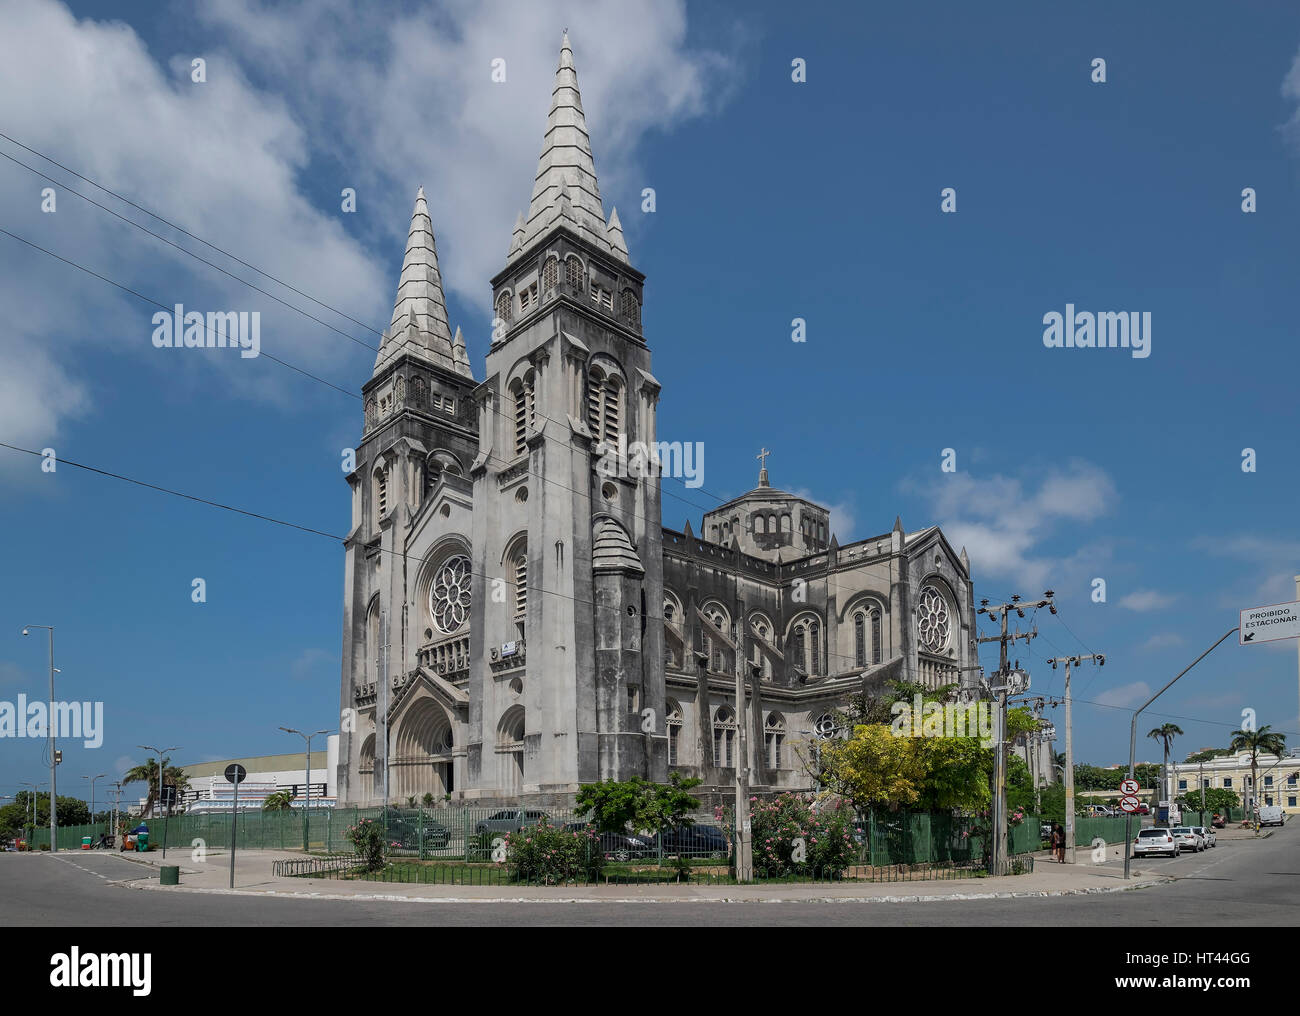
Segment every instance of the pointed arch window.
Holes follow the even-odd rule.
[[[575,255],[569,255],[565,262],[565,280],[567,285],[580,292],[584,288],[582,283],[583,269],[581,260]]]
[[[674,766],[681,764],[679,755],[682,730],[684,724],[683,715],[681,707],[676,701],[669,699],[667,703],[667,714],[668,764]]]
[[[593,365],[588,372],[588,424],[594,438],[617,445],[623,421],[623,402],[624,388],[622,379],[617,373],[605,366]]]
[[[640,327],[640,305],[634,292],[630,289],[623,289],[620,296],[620,316],[635,327]]]
[[[512,318],[512,294],[508,290],[500,292],[496,302],[496,316],[503,322],[509,322]]]
[[[723,768],[730,768],[735,766],[735,746],[737,734],[737,725],[734,712],[728,707],[724,706],[718,709],[715,714],[713,728],[714,765]]]
[[[786,737],[786,727],[784,719],[779,713],[770,713],[765,724],[765,754],[768,767],[772,769],[781,769],[784,761],[784,744]]]
[[[551,256],[545,260],[542,272],[542,283],[543,299],[554,293],[558,285],[559,269],[559,257]]]
[[[380,522],[387,516],[389,510],[388,491],[388,468],[379,468],[374,475],[375,507],[375,526],[377,530]]]
[[[793,629],[794,651],[793,658],[796,665],[802,668],[809,676],[821,674],[821,638],[820,623],[818,619],[807,617],[797,621]]]
[[[527,613],[527,557],[526,548],[521,548],[517,553],[513,564],[515,591],[515,619],[525,618]]]
[[[870,613],[871,637],[871,664],[878,664],[882,662],[882,613],[879,608],[875,608]]]
[[[521,457],[527,450],[527,443],[528,430],[536,427],[536,408],[535,375],[530,369],[522,378],[517,378],[510,385],[514,406],[514,454]]]
[[[861,611],[854,614],[853,628],[854,626],[855,666],[862,666],[866,665],[866,645],[865,616]]]

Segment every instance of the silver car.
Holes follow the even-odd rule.
[[[1217,847],[1217,836],[1212,828],[1200,826],[1196,826],[1191,829],[1200,836],[1207,847]]]
[[[1206,841],[1193,827],[1179,826],[1170,830],[1178,845],[1180,852],[1185,849],[1194,852],[1203,851],[1206,847]]]
[[[1178,842],[1174,837],[1171,830],[1160,828],[1141,829],[1133,843],[1132,853],[1133,857],[1148,855],[1165,854],[1175,858],[1179,852]]]

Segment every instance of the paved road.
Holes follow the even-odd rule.
[[[1300,906],[1300,838],[1288,827],[1263,840],[1221,841],[1217,849],[1172,859],[1143,859],[1140,867],[1176,877],[1172,884],[1129,892],[1016,900],[958,900],[923,903],[568,903],[457,904],[277,898],[134,890],[121,883],[158,876],[111,853],[81,852],[57,856],[0,854],[0,895],[7,924],[49,926],[241,926],[435,925],[440,926],[732,926],[980,925],[1052,927],[1077,926],[1265,925],[1294,926]]]

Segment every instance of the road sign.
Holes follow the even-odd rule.
[[[237,763],[233,763],[225,769],[225,779],[229,782],[237,785],[246,779],[247,773],[246,768]]]
[[[1139,782],[1131,778],[1127,778],[1121,782],[1120,788],[1122,793],[1126,796],[1134,796],[1139,792],[1140,788]]]
[[[1121,799],[1120,806],[1123,811],[1127,813],[1133,813],[1138,811],[1140,806],[1139,800],[1133,796],[1126,796]]]
[[[1300,602],[1292,602],[1248,609],[1240,611],[1239,645],[1300,637]]]

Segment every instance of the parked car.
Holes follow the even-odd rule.
[[[729,850],[726,836],[718,827],[705,825],[671,827],[662,833],[663,855],[676,854],[680,856],[709,857],[725,856]],[[652,844],[657,853],[659,837],[656,837]]]
[[[1282,826],[1284,822],[1283,812],[1281,806],[1277,805],[1264,805],[1259,808],[1259,822],[1261,826]]]
[[[621,862],[652,856],[657,852],[652,837],[648,835],[610,832],[603,832],[598,835],[598,841],[601,849],[607,859]],[[583,833],[593,828],[589,823],[573,822],[563,826],[565,831]]]
[[[1217,829],[1222,829],[1226,827],[1226,819],[1221,815],[1217,813],[1212,815],[1211,826]]]
[[[1142,815],[1150,815],[1150,808],[1148,804],[1144,802],[1140,802],[1137,810],[1137,814]]]
[[[1191,827],[1202,839],[1208,847],[1217,847],[1217,837],[1212,828],[1199,826]]]
[[[1185,849],[1194,852],[1201,852],[1206,848],[1205,839],[1191,827],[1185,826],[1176,826],[1170,830],[1178,845],[1180,852]]]
[[[422,848],[436,850],[444,849],[450,844],[450,833],[448,828],[426,815],[421,826],[416,818],[390,815],[388,821],[386,835],[389,843],[397,843],[400,849],[415,850]]]
[[[1151,828],[1140,830],[1137,837],[1133,843],[1132,853],[1134,857],[1147,855],[1164,854],[1176,858],[1180,852],[1178,842],[1174,837],[1171,830]]]
[[[476,833],[497,832],[517,832],[526,827],[536,825],[549,817],[545,811],[528,809],[505,809],[494,813],[484,820],[479,821],[475,827]]]

